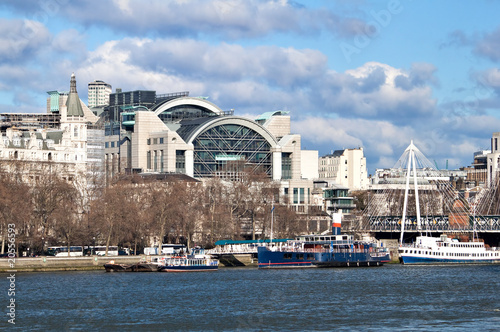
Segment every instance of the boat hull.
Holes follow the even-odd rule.
[[[218,266],[160,266],[157,271],[164,272],[195,272],[212,271],[216,271],[218,270]]]
[[[333,253],[323,252],[318,253],[287,251],[274,251],[270,250],[266,247],[259,247],[258,256],[258,264],[259,268],[309,268],[316,267],[320,268],[343,267],[374,266],[380,266],[390,261],[390,254],[380,255],[375,256],[372,252],[347,252]]]
[[[104,264],[104,269],[105,267],[106,272],[155,272],[159,269],[157,264],[144,263],[130,264],[120,264],[106,263],[108,264]]]
[[[440,264],[500,264],[500,259],[452,259],[429,257],[400,255],[400,262],[405,265],[419,265]]]

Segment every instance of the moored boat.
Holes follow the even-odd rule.
[[[213,259],[210,255],[204,253],[204,249],[200,248],[195,248],[192,253],[188,255],[166,256],[161,258],[159,262],[158,271],[163,272],[191,272],[214,271],[218,270],[219,261],[217,259]]]
[[[404,264],[483,264],[500,263],[500,250],[497,248],[487,248],[483,242],[463,242],[456,239],[451,239],[444,234],[439,237],[421,236],[417,237],[415,243],[411,244],[402,244],[398,250],[400,262]]]
[[[213,249],[207,250],[207,254],[211,255],[213,258],[217,258],[222,265],[231,267],[240,266],[257,266],[258,246],[267,246],[271,244],[277,244],[281,242],[285,242],[289,239],[273,239],[272,241],[269,239],[260,239],[258,240],[220,240],[215,242],[215,246]]]
[[[333,214],[332,235],[303,235],[275,246],[260,246],[258,249],[258,264],[259,268],[286,268],[327,267],[346,267],[369,266],[380,266],[390,261],[390,254],[386,247],[378,246],[377,241],[361,240],[354,240],[354,235],[340,234],[341,222],[341,214]]]
[[[140,262],[131,264],[117,263],[113,260],[103,265],[106,271],[107,272],[154,272],[158,271],[158,264],[159,266],[158,258],[154,258],[150,260],[141,260]]]

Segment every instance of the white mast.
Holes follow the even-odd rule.
[[[413,140],[411,140],[411,143],[405,151],[408,151],[408,155],[407,172],[405,190],[403,213],[401,223],[401,229],[400,244],[403,244],[404,230],[406,219],[406,214],[408,199],[409,185],[410,179],[410,175],[412,168],[413,163],[413,174],[415,195],[415,199],[417,218],[417,228],[419,231],[421,227],[420,214],[417,179],[415,149],[417,148],[413,145]]]
[[[411,149],[409,155],[408,153],[407,173],[405,189],[404,202],[402,218],[401,223],[401,228],[400,243],[402,246],[403,242],[404,230],[405,226],[406,216],[406,212],[408,199],[408,195],[410,176],[410,168],[412,157]],[[410,146],[411,147],[412,143]]]
[[[273,236],[273,228],[274,212],[274,201],[272,205],[271,218],[271,224],[270,241],[270,246],[272,246]]]

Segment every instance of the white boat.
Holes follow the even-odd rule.
[[[204,249],[200,248],[195,248],[191,254],[187,255],[164,256],[160,260],[158,271],[163,272],[193,272],[210,271],[214,271],[218,270],[219,261],[210,257],[212,256],[205,254]]]
[[[440,237],[418,236],[413,244],[402,244],[398,250],[400,262],[403,264],[446,264],[450,263],[459,264],[483,264],[500,263],[500,252],[499,248],[487,248],[483,242],[463,242],[449,238],[445,235],[441,235]]]

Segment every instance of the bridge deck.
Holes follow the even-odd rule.
[[[408,218],[405,224],[405,230],[407,232],[425,230],[435,232],[470,232],[474,231],[481,232],[490,232],[495,233],[500,232],[500,216],[483,216],[469,217],[465,216],[461,218],[452,217],[451,222],[449,216],[429,216],[421,217],[421,223],[419,230],[417,226],[416,216],[408,217]],[[401,230],[401,217],[397,216],[371,216],[368,220],[368,227],[367,231],[376,232],[397,232]]]

